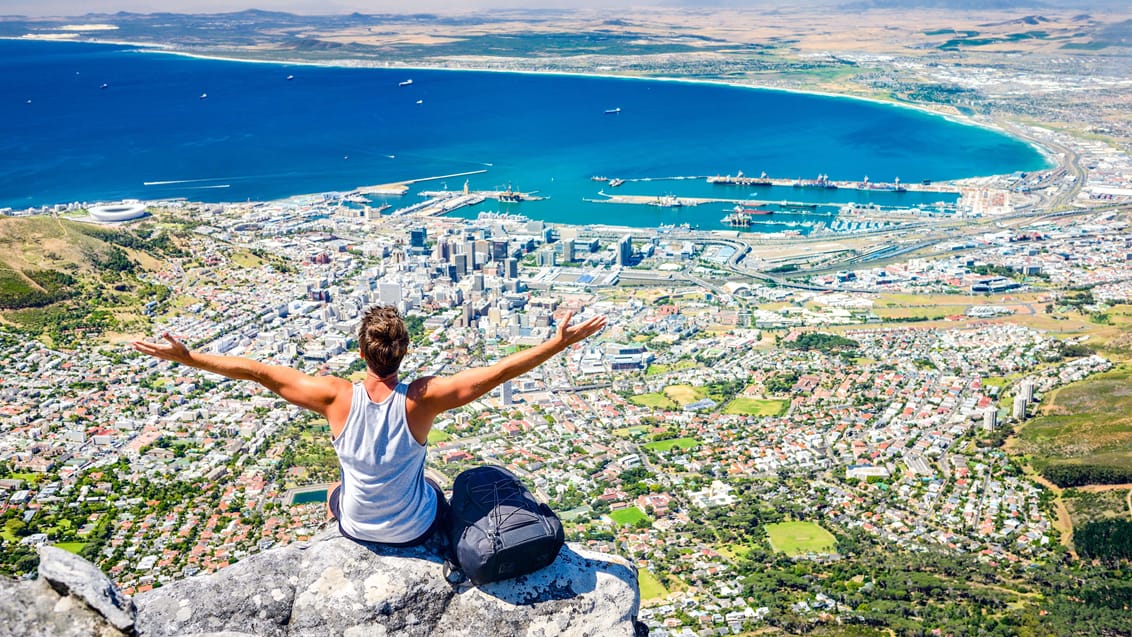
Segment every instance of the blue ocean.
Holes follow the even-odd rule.
[[[0,40],[0,207],[23,208],[57,203],[180,198],[207,202],[261,200],[478,171],[472,175],[417,183],[409,194],[387,200],[396,208],[416,203],[418,190],[461,189],[517,189],[546,199],[505,205],[492,200],[460,214],[496,209],[555,222],[653,226],[668,222],[720,228],[721,205],[671,208],[592,203],[608,185],[590,179],[597,175],[628,180],[616,194],[779,199],[807,199],[832,204],[855,201],[908,206],[954,200],[956,195],[910,192],[815,191],[784,188],[751,189],[707,184],[703,176],[736,173],[810,179],[824,173],[831,179],[918,182],[1037,170],[1048,162],[1031,146],[996,132],[913,110],[858,100],[702,83],[555,75],[407,69],[326,67],[222,61],[140,51],[133,46]]]

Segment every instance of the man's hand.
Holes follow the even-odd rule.
[[[606,321],[605,316],[595,316],[575,326],[571,326],[570,322],[573,316],[572,311],[567,314],[564,320],[558,324],[557,339],[563,348],[568,347],[589,337],[595,334],[605,327]]]
[[[134,341],[133,344],[135,350],[154,357],[184,364],[189,364],[191,359],[191,355],[189,351],[184,345],[167,333],[161,334],[168,343],[151,343],[143,341]]]

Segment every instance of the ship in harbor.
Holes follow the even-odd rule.
[[[625,180],[618,178],[614,178],[608,181],[610,187],[617,187],[623,184]]]
[[[813,203],[783,201],[775,205],[777,205],[781,210],[792,210],[811,211],[816,210],[819,204]]]
[[[737,206],[734,210],[721,219],[721,223],[726,226],[746,228],[751,226],[752,220],[750,215],[743,211],[742,206]]]
[[[498,201],[506,203],[517,203],[522,201],[526,198],[523,193],[515,191],[508,187],[508,190],[499,192],[497,196]]]
[[[672,208],[683,207],[685,202],[673,195],[666,195],[662,197],[658,197],[649,203],[649,205]]]
[[[859,188],[863,190],[879,190],[899,192],[907,192],[907,187],[901,183],[899,177],[894,178],[894,182],[890,184],[888,183],[871,182],[867,174],[860,184]]]
[[[527,201],[539,201],[547,198],[537,195],[537,191],[527,192],[523,192],[515,190],[510,185],[506,190],[484,193],[486,196],[491,197],[502,203],[517,203]]]
[[[749,227],[753,222],[755,217],[763,217],[773,215],[774,211],[765,209],[755,208],[746,208],[741,205],[737,205],[720,221],[725,225],[733,227]]]
[[[603,112],[607,115],[613,115],[618,114],[622,111],[620,107],[615,107],[617,108],[609,109],[608,109]]]
[[[744,175],[743,171],[739,171],[735,176],[728,175],[722,176],[719,175],[706,177],[706,181],[710,184],[727,185],[756,186],[773,186],[772,180],[763,171],[759,177],[748,177]]]
[[[793,185],[796,188],[813,188],[834,189],[838,189],[839,187],[836,183],[829,179],[828,174],[819,174],[815,180],[803,180],[800,178],[795,181]]]
[[[412,79],[408,79],[398,83],[399,88],[400,87],[404,87],[409,86],[413,84],[413,80]]]

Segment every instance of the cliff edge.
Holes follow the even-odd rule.
[[[528,576],[478,587],[453,587],[444,578],[442,562],[433,546],[397,549],[358,543],[341,537],[336,530],[326,530],[312,539],[257,554],[212,574],[176,581],[128,599],[93,564],[57,548],[41,547],[39,580],[18,582],[0,579],[0,636],[39,637],[76,635],[159,637],[171,636],[256,637],[426,635],[640,637],[648,632],[636,619],[640,601],[635,568],[625,560],[567,544],[552,565]]]

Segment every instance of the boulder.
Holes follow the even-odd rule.
[[[39,578],[46,581],[61,595],[70,595],[81,600],[104,617],[111,625],[121,631],[127,632],[132,630],[135,621],[136,611],[133,601],[122,593],[105,574],[89,561],[62,549],[45,545],[40,547],[38,572]]]
[[[102,573],[90,562],[57,548],[46,546],[40,548],[39,579],[18,582],[0,578],[0,637],[128,637],[135,634],[134,618],[136,612],[132,602]]]
[[[530,575],[478,587],[448,583],[438,545],[399,549],[351,541],[329,529],[307,542],[296,543],[254,555],[215,573],[173,582],[128,599],[93,564],[58,549],[42,548],[39,579],[18,582],[0,578],[0,637],[214,637],[415,636],[642,637],[648,630],[636,620],[640,600],[635,568],[625,560],[566,544],[553,564]]]
[[[566,545],[552,565],[533,574],[480,587],[452,586],[445,578],[438,547],[431,545],[402,549],[355,542],[329,530],[304,543],[298,543],[253,556],[215,573],[176,582],[137,596],[139,634],[149,637],[212,633],[230,635],[248,633],[270,637],[361,636],[489,635],[629,637],[646,632],[636,621],[639,598],[635,568],[622,559]]]

